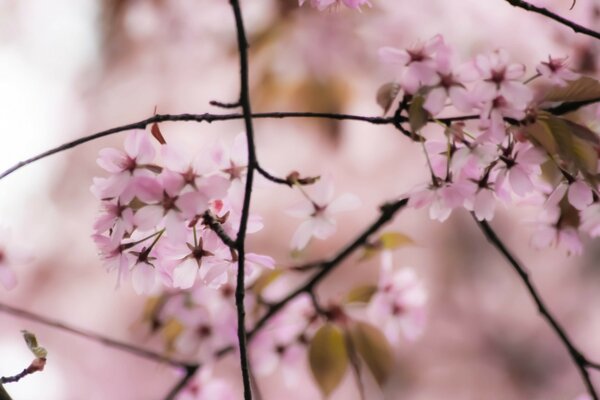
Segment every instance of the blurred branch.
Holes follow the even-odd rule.
[[[185,387],[194,376],[199,368],[200,368],[200,364],[194,364],[190,365],[187,365],[185,369],[185,374],[176,384],[167,395],[164,400],[174,400],[181,390],[185,388]]]
[[[101,343],[109,347],[115,348],[150,360],[180,368],[189,368],[195,365],[173,359],[152,351],[112,339],[93,332],[73,327],[62,322],[5,304],[0,303],[0,312],[4,313],[62,330],[93,341]]]
[[[245,321],[245,243],[253,186],[254,172],[258,164],[254,139],[254,131],[249,88],[249,76],[248,45],[241,8],[238,0],[229,0],[234,15],[237,37],[240,68],[240,82],[239,103],[242,107],[247,143],[248,162],[243,203],[239,227],[237,234],[236,241],[238,256],[238,265],[235,295],[237,315],[237,332],[241,373],[243,382],[244,400],[252,400],[252,388],[248,355]]]
[[[528,11],[540,14],[572,29],[574,32],[584,34],[595,38],[600,40],[600,32],[598,32],[588,28],[582,26],[556,14],[545,8],[536,6],[525,1],[521,0],[505,0],[510,4],[515,7],[521,8]]]
[[[588,392],[593,400],[599,400],[598,395],[591,381],[587,367],[594,368],[598,368],[598,364],[589,361],[581,351],[577,349],[567,334],[565,330],[551,313],[543,301],[538,291],[531,280],[528,273],[518,260],[512,254],[486,221],[478,221],[473,213],[472,216],[484,234],[487,239],[505,258],[519,276],[537,307],[539,312],[559,338],[568,351],[569,355],[576,366],[583,380]]]

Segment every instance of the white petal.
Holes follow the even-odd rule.
[[[292,238],[291,243],[292,248],[299,250],[303,249],[307,244],[313,234],[315,227],[314,219],[309,219],[309,220],[302,222],[294,234]]]
[[[153,289],[155,282],[155,269],[151,265],[144,263],[139,263],[134,266],[132,274],[132,285],[134,289],[137,294],[147,294]]]
[[[355,210],[361,206],[361,202],[359,198],[355,195],[350,193],[345,193],[333,200],[327,207],[327,213],[337,213],[347,211]]]
[[[173,270],[173,283],[174,287],[184,289],[190,288],[194,285],[198,271],[198,267],[197,263],[195,259],[189,258],[184,261]]]
[[[533,185],[528,175],[522,168],[517,165],[511,168],[508,172],[508,179],[510,183],[512,189],[517,195],[521,196],[525,195],[533,189]]]

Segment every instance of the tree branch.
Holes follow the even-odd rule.
[[[221,224],[217,219],[217,217],[213,215],[211,211],[209,209],[203,213],[203,223],[209,227],[212,231],[216,233],[223,243],[233,249],[235,249],[237,245],[235,241],[225,232]]]
[[[243,204],[239,228],[236,239],[238,256],[238,265],[236,289],[235,294],[238,326],[237,331],[241,370],[243,383],[245,400],[252,400],[252,391],[251,376],[249,367],[245,321],[245,310],[244,306],[245,290],[245,243],[253,185],[254,172],[258,164],[254,140],[254,133],[252,113],[249,91],[249,78],[248,45],[241,8],[238,0],[229,0],[234,15],[237,34],[238,50],[240,61],[240,89],[239,102],[243,111],[243,118],[246,131],[248,161]]]
[[[505,0],[510,4],[515,7],[521,8],[528,11],[540,14],[570,28],[575,32],[590,36],[597,39],[600,39],[600,32],[595,31],[591,29],[584,27],[556,14],[545,8],[536,6],[525,1],[521,0]]]
[[[512,254],[496,234],[486,221],[478,221],[472,213],[474,219],[484,234],[487,239],[505,258],[519,276],[537,307],[538,311],[550,326],[555,333],[566,348],[572,360],[576,366],[580,374],[588,392],[593,400],[598,400],[598,395],[591,381],[587,367],[597,368],[597,364],[588,361],[581,351],[577,349],[567,334],[565,330],[551,313],[548,308],[544,303],[538,291],[529,277],[528,273],[518,260]]]

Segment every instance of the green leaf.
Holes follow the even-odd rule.
[[[354,347],[365,363],[380,386],[384,384],[393,368],[394,364],[393,350],[384,334],[379,329],[372,325],[364,322],[356,322],[350,327],[349,332],[350,338]]]
[[[583,76],[578,79],[568,82],[565,87],[554,86],[543,96],[542,101],[555,102],[562,102],[585,101],[600,98],[600,82],[593,78],[587,76]]]
[[[362,285],[356,287],[349,291],[345,298],[345,303],[368,303],[377,290],[377,285]]]
[[[415,244],[415,241],[409,236],[400,232],[386,232],[379,237],[378,239],[371,243],[367,243],[364,247],[364,251],[358,261],[365,261],[370,259],[376,255],[382,250],[394,250],[406,246]]]
[[[539,120],[534,123],[526,126],[523,128],[523,132],[534,142],[546,150],[550,154],[554,155],[558,153],[558,146],[550,129],[548,129],[547,125],[542,122],[542,120]]]
[[[378,89],[376,97],[377,104],[383,108],[384,115],[389,111],[393,104],[400,91],[400,85],[394,82],[390,82],[383,85]]]
[[[416,134],[421,128],[427,124],[429,116],[429,114],[423,107],[425,99],[422,95],[416,95],[412,100],[410,104],[408,112],[409,114],[409,123],[413,134]]]
[[[29,349],[34,355],[37,358],[47,358],[47,353],[46,349],[38,345],[36,336],[32,333],[26,330],[22,330],[23,337]]]
[[[382,243],[383,249],[388,250],[393,250],[402,247],[415,244],[414,240],[406,234],[399,232],[387,232],[382,234],[379,239]]]
[[[596,150],[598,140],[594,132],[580,125],[568,120],[548,114],[539,116],[538,121],[547,131],[552,137],[556,144],[556,151],[563,161],[571,164],[583,173],[591,174],[595,174],[598,160],[598,154]]]
[[[348,367],[349,359],[343,332],[335,325],[331,323],[327,323],[318,330],[310,343],[308,351],[309,363],[311,371],[322,393],[327,397],[338,387],[345,375]]]
[[[274,270],[268,271],[260,275],[253,285],[252,284],[252,289],[257,296],[260,296],[266,287],[268,286],[278,278],[280,277],[284,270],[278,269]]]

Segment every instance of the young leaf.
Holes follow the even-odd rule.
[[[28,347],[33,354],[37,358],[47,358],[47,353],[46,349],[38,345],[36,336],[32,333],[26,330],[22,330],[23,337]]]
[[[600,98],[600,82],[593,78],[587,76],[583,76],[578,79],[571,81],[564,87],[554,86],[544,95],[542,101],[555,102],[562,102],[585,101]]]
[[[384,335],[379,329],[372,325],[364,322],[356,322],[350,327],[349,332],[352,343],[354,347],[369,369],[380,386],[384,384],[394,365],[393,351],[389,343]]]
[[[377,285],[362,285],[356,287],[349,291],[345,298],[345,303],[368,303],[377,290]]]
[[[334,391],[341,382],[346,373],[348,367],[349,359],[343,332],[338,327],[331,323],[327,323],[318,330],[310,343],[308,351],[310,369],[322,393],[327,397]]]
[[[384,115],[389,111],[393,104],[400,91],[400,85],[394,82],[390,82],[383,85],[378,89],[376,97],[377,104],[382,107]]]
[[[416,95],[412,100],[410,104],[408,112],[409,114],[409,123],[413,134],[416,134],[421,128],[427,124],[429,116],[428,112],[423,107],[425,99],[422,95]]]
[[[154,138],[162,145],[166,144],[166,141],[163,136],[160,129],[159,125],[156,122],[152,124],[151,129],[151,133]]]
[[[383,249],[388,250],[393,250],[401,247],[415,244],[414,240],[406,234],[399,232],[386,232],[380,236],[379,240],[381,241]]]
[[[538,120],[552,136],[557,146],[557,152],[564,161],[571,163],[579,170],[585,173],[595,174],[598,160],[597,148],[595,134],[586,128],[571,121],[548,114],[540,117]]]

